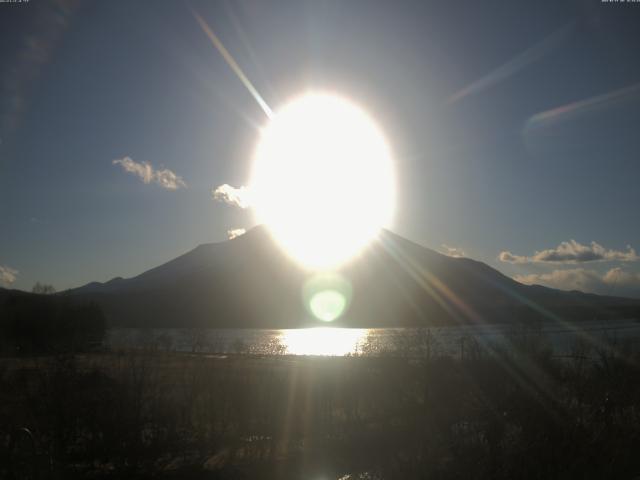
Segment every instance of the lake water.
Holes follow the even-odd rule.
[[[533,330],[507,325],[457,326],[403,329],[389,328],[362,329],[346,328],[314,328],[273,330],[263,329],[147,329],[115,328],[108,331],[104,346],[113,349],[123,349],[142,348],[183,352],[224,354],[231,353],[309,355],[329,355],[334,356],[357,355],[396,354],[404,355],[445,354],[454,356],[469,355],[478,350],[495,350],[525,343],[552,350],[555,355],[588,355],[603,347],[640,347],[640,322],[635,320],[618,320],[614,321],[589,321],[574,325],[545,324]]]

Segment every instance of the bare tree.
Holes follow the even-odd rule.
[[[56,289],[53,285],[36,282],[32,289],[32,292],[38,294],[48,295],[56,293]]]

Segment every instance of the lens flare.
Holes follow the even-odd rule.
[[[340,316],[344,311],[346,304],[346,299],[341,293],[335,290],[326,290],[314,294],[310,301],[309,307],[314,316],[319,319],[327,322],[331,322]]]
[[[305,282],[303,289],[303,301],[306,308],[314,318],[326,322],[331,322],[342,316],[346,311],[350,303],[352,294],[352,288],[350,282],[342,276],[336,273],[324,273],[315,275]]]

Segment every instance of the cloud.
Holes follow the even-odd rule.
[[[518,282],[530,285],[537,284],[565,290],[579,290],[593,292],[599,289],[604,282],[603,277],[595,271],[579,268],[575,269],[555,270],[549,273],[537,274],[517,275],[513,277]]]
[[[626,250],[617,250],[607,249],[594,241],[588,245],[584,245],[574,240],[562,242],[557,247],[540,251],[536,251],[534,255],[529,257],[525,256],[516,255],[508,251],[501,252],[498,257],[500,261],[504,262],[517,264],[534,263],[565,263],[572,264],[601,261],[617,261],[628,262],[640,260],[640,258],[632,247],[628,244]]]
[[[19,272],[16,270],[7,266],[0,265],[0,284],[6,286],[10,286],[14,283]]]
[[[227,231],[227,233],[229,240],[232,240],[246,233],[246,229],[242,228],[235,228],[237,229],[232,229]]]
[[[214,199],[243,209],[247,208],[251,206],[250,191],[248,187],[244,186],[237,188],[227,184],[219,185],[215,190],[212,190],[212,195]]]
[[[536,284],[564,290],[578,290],[586,292],[610,295],[633,296],[640,297],[640,273],[624,271],[619,267],[608,270],[604,275],[595,271],[581,268],[560,270],[555,270],[549,273],[537,274],[517,275],[513,278],[519,282],[530,285]]]
[[[528,257],[523,256],[515,255],[508,251],[504,251],[499,254],[498,259],[503,262],[512,263],[516,264],[529,263]]]
[[[163,169],[161,170],[156,170],[155,175],[155,182],[162,187],[170,190],[174,190],[180,187],[186,187],[186,184],[182,178],[170,170],[168,169]]]
[[[146,184],[153,182],[168,190],[175,190],[181,187],[187,186],[184,180],[169,169],[156,170],[149,162],[136,162],[127,156],[125,158],[113,160],[112,164],[120,164],[125,171],[136,175]]]
[[[619,286],[624,288],[629,287],[636,288],[640,289],[640,273],[624,271],[619,267],[615,267],[617,268],[610,269],[603,277],[604,282],[610,285]]]
[[[462,249],[455,247],[450,246],[446,244],[442,244],[441,247],[442,247],[441,251],[446,255],[451,257],[458,258],[465,257],[465,253]]]

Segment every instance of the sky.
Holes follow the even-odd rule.
[[[36,281],[52,284],[59,290],[120,276],[131,277],[188,251],[199,244],[223,241],[256,224],[250,209],[234,208],[211,192],[221,185],[246,185],[260,128],[266,124],[265,113],[200,27],[191,11],[196,11],[211,28],[271,109],[309,89],[336,92],[364,108],[384,131],[393,153],[397,179],[397,208],[392,227],[395,232],[439,252],[478,259],[523,282],[616,295],[640,296],[640,134],[640,28],[640,3],[585,1],[440,2],[314,1],[129,1],[87,2],[31,0],[24,3],[0,3],[0,284],[29,291]]]

